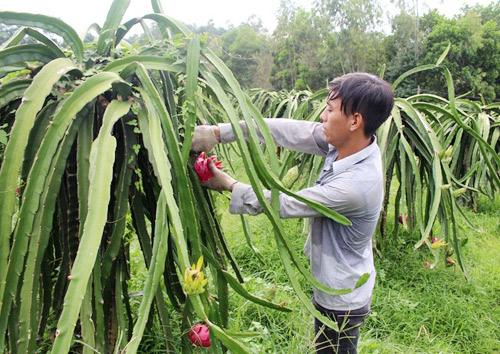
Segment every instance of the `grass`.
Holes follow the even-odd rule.
[[[500,250],[500,196],[493,201],[485,198],[479,200],[477,214],[467,209],[465,214],[477,229],[471,229],[463,222],[460,227],[463,236],[467,236],[468,242],[463,248],[464,259],[471,281],[467,281],[459,268],[446,267],[443,255],[434,270],[425,267],[425,261],[433,262],[434,258],[430,251],[423,249],[413,251],[413,244],[420,236],[401,229],[396,240],[386,243],[380,256],[374,256],[377,275],[371,314],[362,328],[359,349],[360,354],[377,353],[500,353]],[[314,353],[313,342],[313,318],[296,297],[284,270],[276,248],[272,227],[264,215],[248,217],[253,245],[258,248],[264,260],[264,265],[246,243],[239,216],[228,214],[228,198],[219,195],[216,202],[226,240],[245,278],[245,286],[251,293],[277,303],[285,302],[294,312],[284,313],[259,306],[230,291],[230,317],[229,330],[236,332],[251,332],[255,334],[241,338],[255,353]],[[301,251],[306,238],[303,220],[283,220],[284,228],[292,244],[304,263],[309,263]],[[141,348],[162,348],[159,330],[154,330],[144,336],[145,345]],[[237,168],[229,174],[241,181],[246,181],[243,168]],[[305,293],[311,294],[310,285],[298,275]],[[174,333],[178,333],[176,315],[172,312]],[[394,227],[389,220],[388,230]],[[211,352],[201,348],[198,352]],[[140,284],[135,284],[137,289],[141,288]]]
[[[500,212],[500,197],[495,200],[480,199],[478,213],[466,211],[466,215],[478,229],[472,230],[463,224],[460,228],[469,240],[462,250],[471,282],[467,281],[458,268],[447,267],[442,260],[433,270],[424,266],[425,261],[433,262],[433,256],[427,249],[413,251],[413,240],[405,241],[417,236],[402,232],[397,241],[386,245],[384,253],[375,259],[378,274],[372,305],[372,313],[362,328],[359,349],[359,353],[500,353]],[[249,346],[260,353],[314,353],[311,344],[313,340],[312,323],[313,319],[294,295],[277,254],[271,226],[264,216],[249,217],[254,245],[259,249],[267,264],[261,264],[246,243],[238,216],[222,211],[223,228],[230,247],[247,279],[245,286],[253,293],[263,297],[270,296],[276,302],[285,301],[294,311],[290,313],[282,313],[257,306],[236,295],[231,296],[231,327],[237,330],[260,332],[259,337],[248,338]],[[304,223],[299,220],[284,220],[285,228],[297,251],[301,251],[305,238],[302,232]],[[221,198],[218,210],[227,210],[227,200]],[[303,282],[303,288],[309,292],[309,285]]]

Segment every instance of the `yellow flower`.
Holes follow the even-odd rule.
[[[186,268],[184,274],[184,290],[187,295],[197,295],[202,293],[205,291],[204,286],[208,283],[208,279],[204,279],[203,271],[202,273],[201,269],[203,262],[203,255],[198,260],[196,266],[193,264],[190,268]]]
[[[439,240],[438,240],[432,243],[431,243],[430,247],[433,249],[437,249],[448,245],[448,243],[443,239]]]

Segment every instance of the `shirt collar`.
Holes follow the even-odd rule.
[[[342,172],[348,168],[354,165],[360,161],[373,154],[376,150],[378,148],[376,136],[373,136],[372,142],[365,148],[356,153],[342,159],[338,161],[334,161],[332,164],[332,169],[334,174],[336,175]],[[339,155],[336,153],[337,157]]]

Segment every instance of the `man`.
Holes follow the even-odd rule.
[[[318,311],[338,322],[342,330],[338,332],[324,326],[315,318],[316,347],[317,353],[356,353],[360,327],[369,313],[375,278],[372,249],[372,236],[375,230],[383,201],[383,173],[380,153],[374,132],[388,118],[394,103],[393,93],[389,84],[378,77],[365,73],[350,73],[331,81],[326,107],[320,116],[322,123],[284,119],[267,119],[266,123],[277,145],[294,150],[326,157],[323,169],[315,186],[301,190],[299,194],[323,204],[349,218],[353,226],[342,226],[292,197],[280,193],[280,214],[281,218],[300,217],[310,217],[310,232],[303,251],[310,258],[311,274],[322,283],[333,288],[353,288],[361,274],[369,273],[370,277],[364,285],[345,295],[330,296],[314,288],[312,300]],[[204,186],[211,189],[221,191],[226,190],[231,191],[230,212],[237,214],[257,214],[263,211],[251,186],[237,181],[211,164],[210,168],[214,175]],[[234,141],[235,137],[230,124],[196,127],[193,139],[193,151],[209,151],[219,142],[226,143]],[[246,133],[246,125],[241,121],[242,127]]]

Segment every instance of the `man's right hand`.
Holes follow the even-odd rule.
[[[195,127],[193,135],[191,150],[200,152],[201,151],[207,152],[211,152],[214,147],[220,142],[220,135],[219,138],[216,134],[216,130],[218,131],[218,127],[209,125],[201,125]]]
[[[212,190],[219,191],[232,191],[237,181],[223,171],[219,170],[215,164],[212,160],[208,160],[208,168],[212,173],[212,177],[207,181],[201,184],[203,187],[208,188]]]

